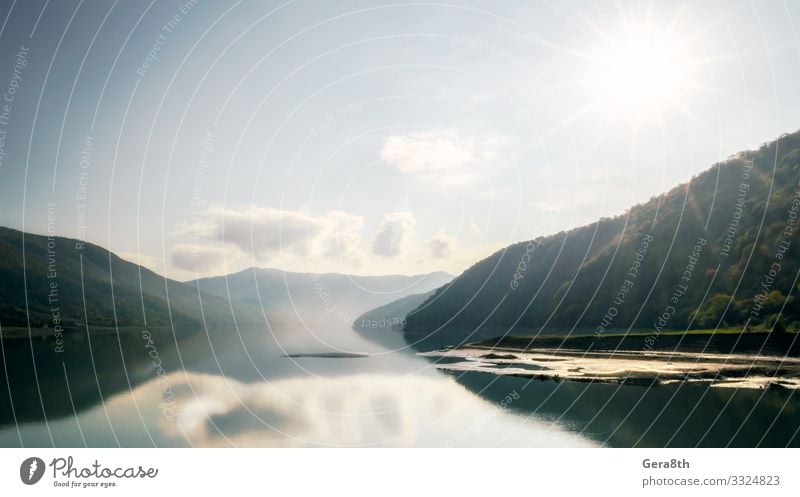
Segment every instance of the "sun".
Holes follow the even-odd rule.
[[[602,41],[590,50],[588,86],[595,98],[611,107],[615,112],[630,111],[637,113],[648,111],[664,112],[671,106],[679,106],[691,84],[695,56],[688,51],[685,40],[667,31],[659,31],[653,28],[634,30],[626,28],[616,32],[622,34],[615,37],[609,34],[600,37]]]
[[[600,78],[601,84],[605,91],[620,98],[631,98],[639,100],[664,97],[675,93],[679,90],[684,77],[681,65],[676,53],[668,46],[661,44],[654,44],[645,38],[638,42],[633,42],[625,46],[617,47],[610,52],[608,59],[603,62]]]

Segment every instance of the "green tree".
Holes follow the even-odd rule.
[[[700,329],[708,329],[717,327],[719,325],[724,327],[729,324],[722,320],[731,300],[731,296],[726,294],[716,294],[707,299],[701,308],[693,313],[693,328]],[[732,314],[738,313],[735,306],[731,305],[728,312]]]

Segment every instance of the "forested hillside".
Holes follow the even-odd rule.
[[[738,327],[781,331],[797,329],[800,315],[795,296],[800,259],[798,255],[796,219],[800,206],[800,132],[783,136],[757,150],[739,153],[666,193],[613,218],[604,218],[590,225],[509,246],[474,265],[407,316],[406,334],[425,336],[433,332],[448,343],[541,328],[561,328],[600,335],[611,330],[639,329],[650,330]]]
[[[37,235],[0,227],[0,324],[5,327],[21,326],[42,327],[79,327],[87,323],[93,326],[156,326],[161,325],[200,326],[205,321],[216,325],[232,324],[231,308],[227,301],[216,296],[199,293],[196,287],[165,278],[145,268],[124,260],[104,249],[95,245],[68,238]],[[259,314],[252,310],[236,307],[237,317],[243,321],[258,320]]]

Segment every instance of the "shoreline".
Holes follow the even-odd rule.
[[[542,338],[510,337],[469,344],[454,348],[418,353],[435,361],[437,369],[453,373],[474,372],[521,377],[533,380],[588,382],[648,386],[675,384],[704,384],[714,388],[789,389],[800,389],[800,357],[797,353],[796,334],[767,335],[763,333],[729,334],[723,343],[715,343],[713,349],[734,344],[747,335],[746,343],[741,347],[732,346],[731,351],[708,350],[713,335],[698,334],[681,336],[682,339],[691,337],[686,344],[649,350],[641,348],[620,348],[628,339],[639,340],[643,335],[618,336],[595,347],[587,346],[587,339],[592,345],[597,343],[590,337],[552,337]],[[753,348],[754,343],[762,343],[761,347]],[[705,350],[697,350],[705,343]]]
[[[33,338],[45,339],[65,339],[70,337],[85,336],[87,332],[87,326],[71,326],[59,331],[57,337],[55,328],[50,328],[4,327],[0,328],[0,339],[7,340],[13,340]],[[91,335],[123,334],[123,335],[147,332],[171,332],[173,327],[160,325],[158,326],[97,326],[89,325],[88,330]],[[177,332],[192,328],[191,326],[175,326],[174,329]]]
[[[711,353],[720,353],[724,354],[739,353],[800,357],[800,334],[789,332],[767,332],[759,331],[741,332],[737,330],[691,330],[687,332],[664,332],[659,334],[638,332],[599,335],[547,336],[510,336],[494,338],[463,345],[512,349],[522,351],[534,349],[556,349],[560,350],[633,352],[644,351]]]

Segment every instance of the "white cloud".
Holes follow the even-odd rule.
[[[462,186],[474,182],[480,175],[480,168],[497,157],[497,148],[504,142],[500,137],[492,136],[479,138],[473,137],[464,137],[451,130],[436,130],[385,137],[381,151],[381,159],[391,166],[402,172],[416,175],[424,181],[440,187]]]
[[[361,233],[364,223],[363,218],[340,211],[331,211],[322,217],[323,227],[315,242],[319,247],[318,252],[327,257],[358,266],[362,262],[363,255],[359,246],[361,241]]]
[[[172,233],[176,237],[190,242],[176,245],[171,249],[171,259],[174,267],[187,271],[212,272],[218,273],[226,250],[228,265],[235,266],[245,264],[285,264],[299,261],[318,262],[323,260],[334,261],[358,267],[362,262],[363,254],[360,247],[363,218],[341,211],[330,211],[316,216],[301,212],[254,206],[240,208],[212,207],[197,217],[195,222],[180,226]]]
[[[417,219],[414,213],[400,205],[384,214],[377,225],[366,232],[364,218],[337,209],[317,214],[249,205],[235,208],[211,207],[196,214],[194,222],[180,226],[173,233],[173,244],[164,264],[186,279],[232,273],[251,266],[280,268],[292,271],[311,272],[335,271],[343,273],[366,274],[416,273],[437,270],[460,271],[474,257],[476,246],[457,244],[457,239],[442,228],[431,237],[420,238],[417,233]]]
[[[372,252],[377,255],[387,258],[394,258],[407,252],[411,245],[414,235],[414,230],[416,223],[415,217],[412,213],[404,212],[393,212],[384,215],[378,230],[372,244]]]
[[[171,260],[174,266],[181,270],[203,273],[209,272],[220,273],[220,269],[224,267],[224,248],[220,247],[206,245],[184,244],[180,244],[171,247]]]
[[[126,252],[115,252],[119,257],[125,260],[144,267],[153,271],[157,271],[160,267],[159,260],[155,257],[149,256],[139,252]]]
[[[214,226],[212,234],[216,240],[235,245],[245,252],[265,255],[282,250],[296,250],[303,253],[308,251],[308,243],[321,232],[323,224],[321,220],[299,212],[252,206],[239,210],[233,209],[213,208],[209,211],[210,221]]]
[[[440,231],[429,240],[426,244],[426,246],[430,252],[431,256],[436,259],[447,259],[454,253],[455,237],[446,233],[447,232]]]

